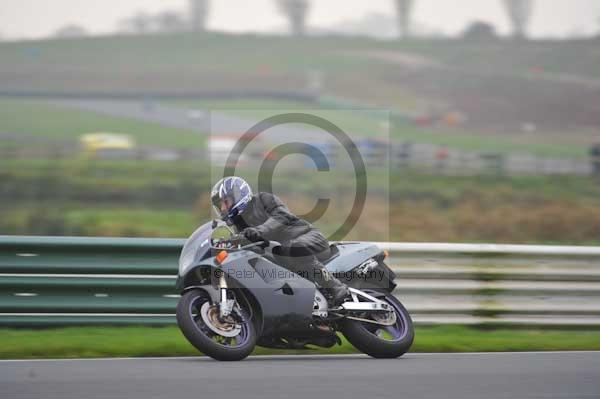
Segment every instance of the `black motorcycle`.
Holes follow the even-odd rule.
[[[307,345],[329,348],[342,342],[336,332],[340,332],[359,350],[375,358],[396,358],[408,351],[414,339],[413,325],[410,315],[401,303],[392,293],[395,287],[393,271],[384,263],[386,253],[373,244],[347,242],[331,244],[330,258],[322,260],[328,270],[350,287],[350,294],[347,300],[339,306],[329,307],[326,297],[315,284],[285,268],[275,249],[280,244],[266,241],[250,243],[242,236],[233,232],[224,223],[213,221],[198,228],[185,243],[179,262],[177,288],[181,295],[176,312],[178,325],[189,342],[201,352],[217,360],[241,360],[248,356],[256,346],[284,349],[308,349]]]

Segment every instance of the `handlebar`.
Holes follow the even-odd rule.
[[[241,247],[238,249],[247,249],[256,246],[262,246],[263,248],[269,246],[270,242],[267,240],[263,240],[261,241],[257,241]]]

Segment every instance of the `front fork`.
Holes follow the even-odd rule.
[[[220,294],[219,313],[220,318],[223,319],[229,316],[233,309],[235,303],[235,299],[228,299],[228,288],[226,279],[224,273],[220,276],[218,285]]]

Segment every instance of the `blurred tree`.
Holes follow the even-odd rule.
[[[192,31],[201,32],[206,31],[206,23],[209,11],[210,4],[209,0],[189,0],[190,25]]]
[[[58,29],[54,34],[55,37],[62,38],[75,38],[87,36],[87,31],[82,27],[78,25],[72,24],[68,24]]]
[[[150,29],[151,25],[151,19],[148,15],[143,12],[139,12],[129,20],[130,28],[136,33],[143,34],[147,33]]]
[[[406,38],[410,36],[410,16],[412,9],[414,5],[414,0],[395,0],[397,15],[398,24],[398,28],[399,34],[401,38]]]
[[[187,25],[184,19],[181,15],[174,11],[165,11],[156,15],[156,22],[159,30],[163,32],[179,32],[187,30]]]
[[[298,36],[304,35],[306,28],[306,21],[310,5],[309,0],[277,0],[278,2],[280,11],[285,15],[289,22],[292,34]]]
[[[475,21],[470,24],[466,28],[462,35],[464,39],[487,40],[492,40],[497,38],[496,30],[494,26],[488,22],[482,21]]]
[[[144,34],[148,33],[152,27],[152,17],[143,12],[138,12],[134,16],[122,19],[118,21],[117,27],[118,31],[125,33]]]
[[[518,39],[522,39],[526,38],[527,28],[530,21],[533,9],[533,0],[503,0],[505,7],[513,29],[513,36]]]

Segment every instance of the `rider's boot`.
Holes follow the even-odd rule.
[[[324,290],[328,297],[328,302],[330,307],[336,307],[345,301],[343,300],[349,295],[349,291],[347,285],[343,283],[329,272],[322,263],[317,260],[313,263],[314,271],[314,282],[320,286]]]

